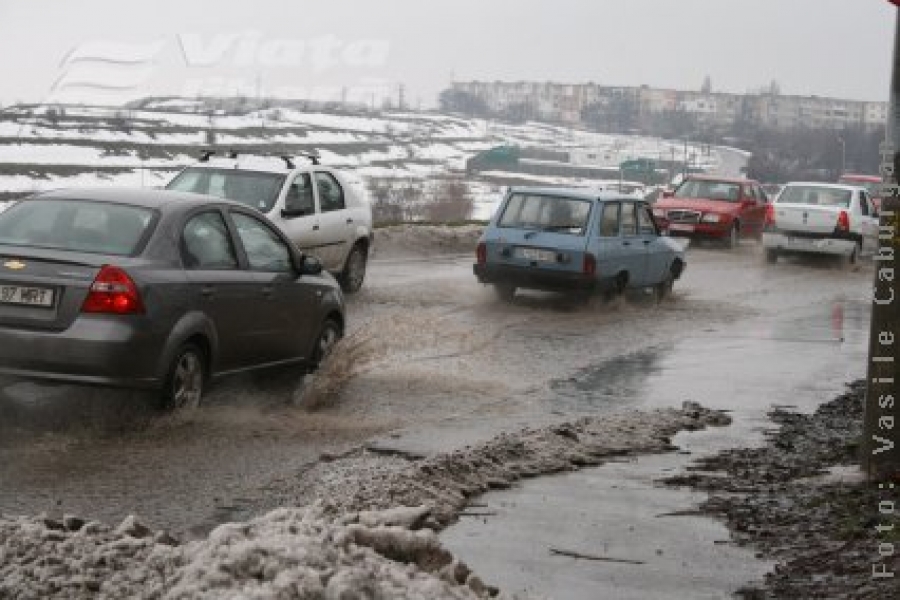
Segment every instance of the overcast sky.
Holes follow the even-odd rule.
[[[743,93],[777,80],[783,93],[823,95],[865,100],[887,100],[896,10],[885,0],[425,0],[214,1],[158,0],[138,3],[120,0],[0,0],[0,102],[34,101],[67,94],[125,94],[223,92],[329,95],[340,94],[365,100],[388,89],[395,97],[402,82],[408,103],[432,105],[438,92],[454,80],[541,80],[698,89],[708,74],[714,90]]]

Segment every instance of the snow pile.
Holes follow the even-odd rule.
[[[374,447],[322,462],[303,474],[302,486],[283,491],[282,504],[318,502],[331,514],[340,515],[355,511],[382,510],[397,506],[431,506],[432,510],[423,524],[429,528],[439,529],[453,522],[471,499],[491,489],[507,488],[520,479],[601,464],[612,457],[674,450],[670,438],[679,431],[730,424],[731,419],[724,413],[704,408],[694,402],[685,402],[681,409],[661,409],[650,412],[630,411],[599,417],[590,417],[546,427],[503,433],[484,443],[423,459],[416,457],[399,457],[388,448],[384,451]],[[382,454],[394,455],[386,459]]]
[[[375,598],[408,599],[471,599],[495,596],[497,591],[484,585],[468,568],[443,549],[433,531],[408,529],[427,518],[427,507],[346,516],[339,522],[326,518],[318,508],[280,509],[246,523],[225,524],[215,529],[207,539],[182,545],[163,532],[153,533],[131,516],[115,529],[73,517],[56,520],[44,516],[0,521],[0,597],[33,598],[70,598],[77,597],[120,598],[133,597],[171,599],[284,598],[337,599]]]

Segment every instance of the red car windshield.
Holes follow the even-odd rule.
[[[674,192],[674,198],[697,198],[737,202],[740,198],[740,184],[731,182],[694,179],[689,179],[681,184]]]

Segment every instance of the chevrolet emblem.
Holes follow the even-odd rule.
[[[15,260],[11,260],[4,263],[3,266],[9,269],[14,270],[20,270],[25,268],[26,264],[22,262]]]

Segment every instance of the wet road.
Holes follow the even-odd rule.
[[[758,408],[772,402],[808,404],[831,396],[844,380],[861,375],[871,271],[867,265],[854,272],[821,260],[764,265],[756,244],[747,243],[737,252],[691,247],[688,270],[673,299],[658,306],[641,292],[615,303],[580,307],[552,294],[526,293],[507,306],[473,280],[469,258],[376,260],[364,291],[350,300],[350,333],[336,359],[316,380],[329,391],[310,409],[302,376],[282,372],[223,381],[211,393],[205,406],[195,414],[161,417],[143,408],[146,398],[136,393],[36,384],[8,379],[0,381],[0,513],[33,514],[44,510],[72,513],[113,522],[135,512],[154,525],[185,533],[201,533],[215,522],[244,517],[280,479],[294,477],[323,452],[333,453],[376,438],[424,454],[457,447],[505,429],[627,407],[678,404],[688,397],[713,407],[741,409],[752,390]]]

